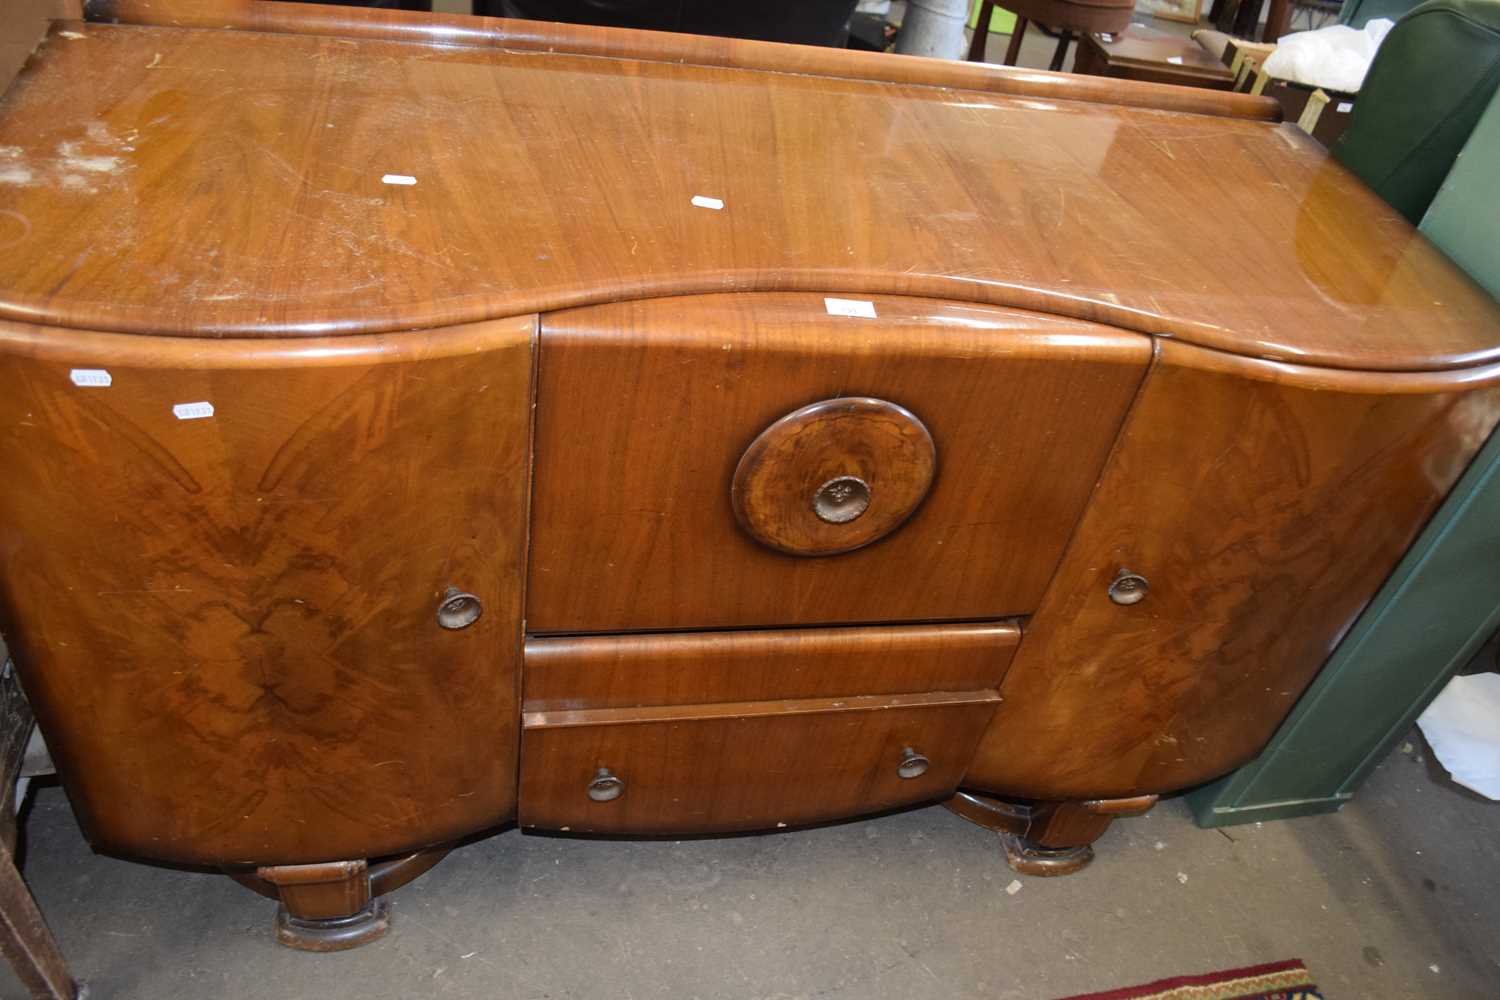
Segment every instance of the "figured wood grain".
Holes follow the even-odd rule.
[[[1222,775],[1258,753],[1500,418],[1500,369],[1493,367],[1441,385],[1435,377],[1323,373],[1223,356],[1167,342],[1141,391],[1099,487],[1002,684],[1005,698],[964,784],[1001,795],[1049,799],[1091,799],[1169,792]],[[1123,566],[1148,578],[1149,594],[1136,605],[1118,606],[1107,597],[1108,584]]]
[[[81,823],[97,848],[132,856],[199,864],[288,864],[406,852],[502,823],[513,816],[534,319],[523,318],[428,334],[323,340],[194,343],[181,340],[0,326],[0,620]],[[441,630],[434,619],[440,595],[452,584],[480,596],[486,613],[466,631]],[[73,369],[107,369],[109,387],[79,387],[69,377]],[[176,419],[175,404],[211,401],[212,418]]]
[[[928,495],[938,461],[929,431],[915,414],[888,401],[856,396],[820,401],[798,409],[776,421],[753,440],[740,459],[732,476],[731,498],[739,525],[756,540],[786,554],[812,556],[841,554],[871,543],[896,530]]]
[[[974,623],[937,626],[890,626],[608,636],[530,637],[525,644],[524,710],[530,712],[815,698],[824,697],[997,689],[1022,633],[1014,623]]]
[[[520,821],[522,826],[604,833],[728,832],[818,822],[944,797],[952,792],[998,699],[993,691],[701,706],[684,706],[528,715],[523,736]],[[607,803],[590,800],[586,788],[602,767],[624,782],[623,794]],[[930,758],[927,773],[907,780],[896,771],[908,747]]]
[[[1001,618],[1033,612],[1086,500],[1150,356],[1148,339],[1097,326],[1020,312],[878,296],[875,319],[830,316],[818,295],[707,296],[622,304],[550,315],[544,319],[539,370],[533,527],[527,621],[532,632],[577,632]],[[920,414],[942,463],[931,491],[911,519],[878,542],[845,554],[813,559],[779,553],[755,541],[739,528],[729,497],[733,472],[747,446],[773,421],[807,403],[842,396],[873,396]]]
[[[811,75],[545,52],[421,43],[283,33],[74,23],[51,35],[0,105],[0,317],[84,328],[194,336],[310,336],[420,328],[625,299],[717,291],[796,290],[915,294],[1016,306],[1104,322],[1252,356],[1355,369],[1451,369],[1500,357],[1500,308],[1397,215],[1295,127],[1113,105]],[[723,201],[722,211],[693,205],[695,195]]]
[[[365,39],[552,52],[943,87],[1040,99],[1083,101],[1273,121],[1280,121],[1279,105],[1272,100],[1241,95],[1216,99],[1171,87],[1106,86],[1071,75],[881,53],[657,31],[627,30],[541,21],[242,0],[92,0],[87,13],[93,20],[180,27],[232,28]]]

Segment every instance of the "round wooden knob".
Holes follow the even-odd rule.
[[[824,556],[851,551],[884,537],[908,519],[928,493],[936,471],[936,450],[928,430],[916,416],[897,404],[873,398],[853,397],[821,401],[791,412],[765,429],[743,454],[733,477],[732,501],[739,524],[754,539],[781,552],[803,556]]]

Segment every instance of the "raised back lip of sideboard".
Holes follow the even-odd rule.
[[[93,4],[93,15],[132,23],[60,23],[0,105],[0,147],[29,183],[0,185],[0,318],[71,328],[199,338],[314,337],[424,329],[609,302],[728,290],[917,295],[1049,312],[1252,357],[1320,367],[1392,372],[1459,369],[1500,359],[1500,307],[1298,129],[1264,120],[1262,104],[1141,83],[1106,96],[1097,83],[1057,75],[742,41],[227,0],[120,0]]]

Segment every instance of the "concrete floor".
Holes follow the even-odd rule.
[[[1066,879],[1021,879],[1018,892],[993,836],[936,807],[805,831],[676,842],[609,842],[503,833],[460,849],[430,873],[391,896],[395,927],[385,940],[351,953],[312,956],[283,949],[271,940],[272,904],[223,878],[155,868],[91,854],[59,788],[40,788],[27,817],[24,872],[77,973],[93,985],[95,998],[360,998],[720,998],[786,1000],[796,998],[1044,1000],[1159,978],[1296,957],[1306,961],[1331,1000],[1499,997],[1500,809],[1435,778],[1416,750],[1392,755],[1343,813],[1220,831],[1196,829],[1181,801],[1168,801],[1147,817],[1116,823],[1090,869]],[[0,977],[0,997],[20,996],[13,981]]]

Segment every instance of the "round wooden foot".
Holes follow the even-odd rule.
[[[1033,876],[1050,877],[1069,875],[1078,872],[1094,860],[1093,848],[1088,845],[1060,848],[1050,848],[1032,844],[1014,833],[1002,832],[999,834],[1009,866],[1016,872]]]
[[[391,920],[387,904],[381,897],[429,870],[449,852],[446,846],[368,862],[363,859],[287,866],[266,866],[253,870],[231,870],[226,873],[246,887],[279,902],[275,926],[276,940],[284,946],[304,951],[325,952],[353,949],[378,939],[389,930]]]
[[[284,906],[279,907],[276,919],[276,938],[279,943],[292,949],[314,952],[329,952],[346,950],[360,947],[384,936],[390,927],[389,911],[385,900],[373,898],[364,909],[350,916],[336,918],[318,919],[299,918],[290,914]]]

